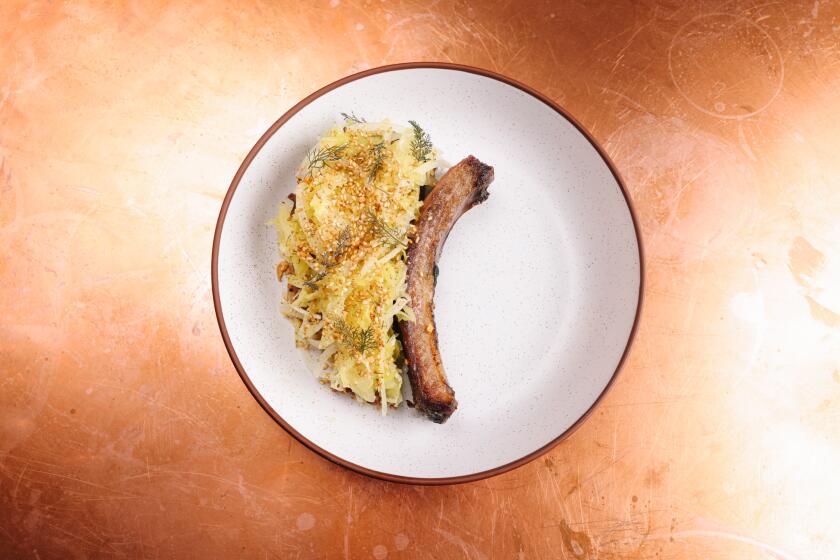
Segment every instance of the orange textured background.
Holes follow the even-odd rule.
[[[0,555],[4,558],[324,558],[803,559],[840,557],[840,28],[840,2],[821,0],[801,2],[378,2],[135,2],[3,2],[0,6]],[[211,236],[223,195],[240,162],[262,132],[297,100],[327,83],[360,69],[413,60],[451,61],[493,69],[531,85],[569,109],[603,145],[623,175],[638,211],[647,253],[646,305],[636,343],[616,385],[588,423],[546,456],[504,476],[460,486],[433,488],[394,485],[350,473],[314,455],[282,431],[249,395],[227,358],[213,314],[209,280]]]

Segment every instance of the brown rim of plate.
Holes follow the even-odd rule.
[[[259,139],[249,152],[237,171],[224,198],[216,225],[212,249],[211,273],[214,307],[223,340],[234,366],[247,388],[263,409],[283,428],[292,436],[311,450],[332,462],[361,474],[386,481],[409,484],[434,485],[458,484],[480,480],[510,471],[539,457],[568,437],[587,419],[613,385],[624,363],[637,331],[642,306],[644,290],[644,264],[642,244],[637,218],[625,185],[614,164],[601,146],[583,126],[563,108],[550,99],[522,83],[492,71],[458,64],[438,62],[412,62],[381,66],[347,76],[321,88],[298,102],[277,120]],[[625,348],[613,374],[606,386],[587,411],[562,433],[541,447],[514,461],[485,471],[452,477],[426,478],[403,476],[380,472],[349,462],[316,445],[298,432],[276,411],[267,403],[251,381],[240,362],[230,340],[221,307],[218,283],[218,260],[221,235],[229,205],[242,177],[257,154],[272,135],[302,108],[323,95],[350,82],[376,74],[406,69],[443,69],[476,74],[508,84],[532,96],[549,106],[577,128],[596,150],[607,165],[621,190],[631,216],[639,250],[640,281],[636,312]]]

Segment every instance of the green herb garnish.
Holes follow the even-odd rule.
[[[414,158],[419,162],[427,162],[431,153],[433,147],[430,136],[413,120],[408,120],[413,129],[414,137],[411,142],[410,147]]]
[[[357,351],[362,354],[376,346],[373,328],[371,325],[365,329],[358,328],[354,328],[349,325],[343,320],[340,319],[334,322],[334,326],[341,337],[341,342],[347,346]]]
[[[371,225],[378,234],[387,241],[389,240],[406,248],[407,244],[403,239],[405,237],[397,230],[389,226],[370,209],[368,209],[366,214]]]
[[[340,159],[343,152],[347,145],[345,144],[344,144],[322,148],[317,148],[308,154],[307,159],[307,166],[308,174],[311,175],[314,170],[321,169],[326,166],[328,162],[337,161]]]
[[[368,122],[363,118],[357,117],[354,112],[346,113],[342,112],[341,115],[347,123],[356,124],[360,124]]]
[[[332,250],[323,252],[318,262],[325,268],[323,270],[315,274],[304,282],[304,286],[308,287],[313,290],[317,287],[317,283],[325,277],[331,269],[338,265],[339,260],[349,248],[351,236],[350,226],[345,226],[342,230],[336,243]]]
[[[372,146],[371,151],[372,163],[368,175],[368,183],[372,183],[375,179],[383,164],[384,158],[384,149],[385,147],[384,142],[380,142]]]

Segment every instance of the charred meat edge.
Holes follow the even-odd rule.
[[[470,155],[447,171],[424,200],[408,250],[407,277],[407,291],[416,321],[400,321],[399,326],[415,407],[436,423],[444,423],[458,407],[454,392],[448,383],[439,352],[437,334],[434,318],[434,291],[438,272],[437,263],[448,235],[458,218],[472,207],[486,200],[489,195],[487,189],[494,177],[493,168]]]

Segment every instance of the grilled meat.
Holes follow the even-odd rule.
[[[416,321],[400,321],[399,326],[416,408],[437,423],[444,423],[458,407],[454,392],[448,384],[439,351],[433,311],[434,307],[433,298],[438,270],[436,265],[450,230],[461,215],[474,206],[486,200],[489,195],[487,189],[494,177],[493,168],[469,156],[447,171],[425,199],[408,249],[407,290]]]

